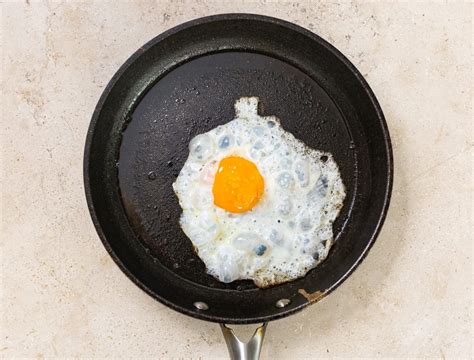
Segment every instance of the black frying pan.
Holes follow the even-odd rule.
[[[381,227],[389,204],[393,173],[392,153],[388,131],[382,112],[373,93],[359,72],[340,52],[318,36],[298,26],[278,19],[248,14],[227,14],[197,19],[173,28],[150,41],[129,58],[109,82],[95,109],[87,137],[84,159],[85,190],[92,218],[104,246],[125,274],[148,294],[171,308],[199,319],[221,323],[260,323],[288,316],[321,299],[345,280],[366,255]],[[259,113],[279,117],[284,128],[313,148],[331,152],[339,166],[347,192],[344,207],[334,225],[335,243],[327,259],[303,278],[266,289],[257,289],[251,281],[236,281],[227,285],[206,274],[204,265],[194,252],[192,245],[179,226],[180,207],[171,186],[188,155],[189,139],[235,118],[233,104],[240,96],[259,96],[261,106]]]

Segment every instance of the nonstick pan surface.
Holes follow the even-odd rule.
[[[223,323],[251,323],[264,322],[287,316],[322,298],[339,285],[359,264],[375,240],[388,208],[392,184],[393,168],[390,140],[383,114],[375,97],[363,77],[341,53],[318,36],[300,27],[278,19],[248,14],[227,14],[197,19],[171,29],[143,46],[119,69],[106,88],[96,107],[87,136],[84,159],[84,177],[87,200],[94,224],[105,247],[125,274],[152,297],[178,311],[205,320]],[[179,226],[181,208],[171,186],[187,158],[190,138],[234,119],[234,102],[243,95],[260,97],[260,114],[277,116],[285,129],[313,148],[333,153],[348,191],[343,208],[334,225],[335,242],[326,260],[301,279],[265,289],[257,289],[250,280],[224,284],[206,274],[204,265],[194,252],[192,245]],[[289,299],[289,304],[283,307],[275,306],[280,299]],[[195,306],[196,302],[207,303],[207,310]]]

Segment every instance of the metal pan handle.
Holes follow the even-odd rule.
[[[256,329],[252,337],[247,343],[243,342],[237,338],[232,329],[228,328],[225,324],[220,324],[221,329],[223,333],[228,349],[231,360],[258,360],[260,356],[261,349],[267,325],[267,323],[263,323],[261,326]]]

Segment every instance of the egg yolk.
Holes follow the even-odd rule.
[[[214,198],[214,204],[219,207],[227,211],[234,213],[242,213],[251,209],[259,202],[264,190],[264,180],[259,171],[256,165],[252,162],[243,158],[235,156],[230,156],[221,160],[216,173],[212,190]]]

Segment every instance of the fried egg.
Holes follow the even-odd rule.
[[[243,97],[235,102],[236,119],[194,137],[189,144],[189,155],[173,186],[183,212],[180,219],[181,228],[193,244],[198,255],[206,265],[207,272],[222,282],[227,283],[237,280],[250,279],[259,287],[265,287],[293,280],[303,276],[326,258],[333,241],[332,225],[343,205],[345,189],[337,164],[330,153],[312,149],[283,129],[278,119],[273,116],[260,116],[257,111],[259,99],[255,97]]]

